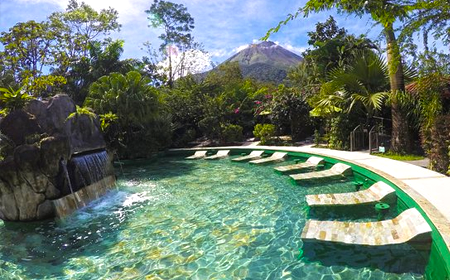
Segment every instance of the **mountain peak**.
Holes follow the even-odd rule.
[[[257,44],[252,44],[252,48],[254,45],[255,47],[266,48],[277,47],[278,45],[271,41],[264,41],[262,42],[261,42]]]
[[[252,44],[234,55],[224,62],[238,62],[245,77],[251,77],[261,81],[271,81],[279,83],[286,77],[288,69],[297,65],[303,59],[298,55],[289,51],[274,42],[268,41],[264,41],[257,44]]]

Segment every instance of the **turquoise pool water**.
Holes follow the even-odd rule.
[[[118,180],[118,189],[61,222],[50,221],[30,224],[8,224],[0,228],[0,279],[259,279],[423,279],[423,274],[428,258],[427,251],[417,251],[408,245],[375,249],[324,244],[303,244],[300,235],[309,212],[304,201],[305,194],[324,192],[344,192],[354,190],[353,182],[347,181],[307,186],[295,186],[287,177],[275,173],[271,167],[252,166],[246,163],[231,163],[228,159],[216,161],[187,161],[180,158],[166,158],[153,163],[139,162],[125,166],[124,173]],[[377,219],[375,215],[365,219]]]

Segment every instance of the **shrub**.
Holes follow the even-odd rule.
[[[207,138],[212,139],[217,139],[220,133],[220,125],[219,121],[217,117],[206,116],[206,117],[199,121],[198,125],[200,129]]]
[[[243,137],[243,129],[240,125],[228,124],[221,124],[221,135],[220,139],[222,143],[227,143],[238,142],[242,141]]]
[[[253,133],[255,137],[260,139],[262,145],[267,144],[272,137],[275,136],[275,130],[276,132],[275,125],[271,124],[257,124],[254,128],[254,129]]]
[[[16,90],[10,87],[11,88],[5,88],[1,87],[0,90],[0,106],[4,109],[3,114],[7,113],[11,111],[24,108],[28,103],[31,100],[35,99],[35,98],[24,91],[22,87]]]
[[[450,154],[449,156],[450,148],[450,115],[445,116],[441,116],[437,117],[431,130],[431,136],[429,156],[430,160],[430,168],[438,172],[444,173],[448,173],[450,165]]]
[[[329,130],[327,134],[328,140],[328,147],[333,149],[342,150],[349,150],[350,146],[349,136],[351,131],[358,125],[358,122],[350,116],[348,116],[341,114],[339,114],[334,117],[328,120]]]

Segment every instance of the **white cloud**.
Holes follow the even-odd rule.
[[[233,53],[237,53],[249,47],[249,44],[244,44],[246,45],[242,45],[233,49]]]
[[[204,72],[212,68],[211,54],[197,50],[189,50],[183,53],[182,52],[178,52],[176,46],[171,52],[171,64],[169,62],[169,57],[157,64],[160,74],[169,74],[169,69],[170,65],[172,66],[173,79],[177,79],[184,76],[190,74],[195,74]]]
[[[142,0],[84,0],[80,1],[85,3],[93,8],[98,11],[111,7],[117,10],[119,14],[119,19],[121,23],[126,23],[141,18],[146,18],[144,11],[150,7],[151,2]],[[22,3],[31,4],[38,4],[45,3],[52,4],[58,6],[63,10],[68,6],[69,0],[16,0]]]
[[[16,1],[21,3],[28,4],[39,4],[46,3],[51,4],[65,8],[67,5],[68,1],[66,0],[58,1],[60,0],[18,0]]]
[[[297,47],[290,44],[285,44],[281,46],[288,50],[297,54],[300,55],[308,48],[304,47]]]
[[[225,49],[218,49],[216,50],[210,51],[211,56],[216,57],[225,57],[231,54],[230,53],[230,52]]]

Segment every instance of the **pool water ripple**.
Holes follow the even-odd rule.
[[[0,246],[0,279],[259,279],[423,279],[422,273],[415,271],[397,271],[391,268],[411,261],[416,266],[423,267],[427,264],[423,258],[418,260],[407,255],[420,255],[409,247],[402,247],[404,255],[400,255],[395,251],[368,252],[357,248],[350,249],[338,248],[342,254],[333,259],[335,247],[330,245],[313,247],[314,255],[299,256],[299,249],[304,247],[300,235],[309,212],[304,199],[305,194],[321,192],[344,192],[354,189],[353,182],[347,181],[306,187],[293,185],[287,176],[275,174],[271,167],[252,166],[244,163],[232,163],[228,160],[210,161],[188,161],[177,158],[167,158],[156,162],[124,167],[125,174],[118,180],[119,188],[63,221],[8,225],[0,229],[3,242]],[[381,258],[375,262],[368,262],[372,267],[363,266],[369,258]],[[384,267],[383,262],[392,265]]]

